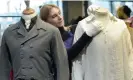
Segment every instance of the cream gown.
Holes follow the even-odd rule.
[[[100,26],[104,27],[103,31],[101,32],[96,36],[93,39],[89,46],[86,46],[85,48],[77,58],[73,61],[72,76],[72,80],[131,80],[132,70],[132,63],[133,59],[132,54],[133,54],[131,41],[130,39],[130,35],[127,28],[125,23],[124,22],[124,21],[118,19],[111,15],[112,14],[108,12],[106,13],[110,16],[108,18],[104,17],[101,17],[103,21],[102,20],[100,24],[96,24],[96,22],[94,21],[92,16],[89,16],[84,19],[81,21],[79,23],[76,29],[74,37],[74,43],[78,40],[87,28],[85,27],[96,26]],[[97,17],[96,20],[98,19]],[[95,18],[95,15],[94,16]]]

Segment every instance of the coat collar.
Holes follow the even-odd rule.
[[[48,25],[37,16],[36,24],[34,25],[32,29],[28,32],[27,31],[24,26],[24,25],[21,20],[17,23],[15,25],[17,24],[17,26],[13,28],[14,29],[12,30],[17,29],[17,33],[23,36],[24,36],[24,38],[21,43],[21,44],[26,42],[31,39],[35,37],[39,34],[39,31],[37,30],[43,29],[45,32],[47,30],[46,26]]]
[[[42,29],[47,30],[47,27],[45,26],[47,26],[46,23],[47,22],[42,21],[39,16],[37,16],[37,20],[36,25],[37,25],[37,29]]]
[[[27,33],[27,32],[22,21],[20,21],[17,26],[17,33],[23,35],[24,37]]]
[[[47,25],[46,25],[46,22],[45,22],[41,20],[39,16],[37,16],[36,24],[35,24],[37,28],[37,29],[44,29],[44,30],[47,30],[47,28],[46,28]],[[12,30],[15,30],[15,29],[21,29],[21,27],[24,27],[23,22],[21,20],[15,24],[14,24],[16,27],[13,27]],[[16,25],[17,25],[17,26]]]

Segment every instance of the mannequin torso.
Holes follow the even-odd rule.
[[[31,19],[35,17],[37,15],[34,9],[33,9],[29,7],[30,1],[29,0],[25,0],[26,8],[23,12],[22,15],[23,20],[24,19],[25,26],[28,31],[29,27],[32,27],[34,26],[30,26],[31,22]],[[30,29],[31,29],[32,28],[30,28]]]
[[[31,19],[32,19],[36,16],[38,15],[34,12],[35,13],[28,14],[24,13],[23,12],[22,17],[24,20],[25,25],[26,29],[29,29],[31,23]],[[32,27],[33,27],[33,26],[32,25]]]
[[[90,10],[90,13],[93,14],[89,16],[92,16],[93,15],[94,18],[91,22],[92,24],[98,26],[98,25],[104,27],[105,28],[111,21],[109,13],[107,9],[100,7],[99,8],[95,10],[94,9],[92,13]]]
[[[130,42],[131,42],[129,38],[130,38],[125,24],[123,21],[116,18],[107,10],[103,8],[99,7],[91,7],[89,11],[90,17],[89,15],[86,19],[87,23],[84,21],[80,22],[83,24],[79,26],[77,26],[76,32],[75,30],[74,42],[76,42],[83,33],[87,27],[89,28],[92,26],[100,26],[104,27],[104,30],[99,34],[93,38],[92,42],[82,51],[80,56],[77,57],[73,63],[73,67],[72,80],[131,80],[129,79],[130,77],[128,68],[128,60],[129,56],[126,54],[124,53],[132,53],[131,49],[130,51],[131,46]],[[119,75],[120,74],[122,75]]]

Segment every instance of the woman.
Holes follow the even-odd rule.
[[[132,44],[133,47],[133,17],[129,17],[131,16],[131,12],[132,12],[130,8],[128,6],[124,5],[122,6],[120,6],[117,10],[117,14],[118,18],[124,20],[130,33]]]
[[[89,31],[85,32],[77,42],[73,45],[72,46],[73,40],[73,35],[70,31],[70,28],[69,27],[65,27],[64,24],[64,20],[62,16],[61,17],[61,13],[59,7],[56,6],[51,4],[49,4],[42,6],[42,7],[40,11],[40,16],[42,20],[51,24],[58,28],[60,32],[64,43],[67,50],[68,55],[68,59],[70,63],[69,62],[70,66],[70,70],[71,68],[71,62],[82,50],[86,45],[86,44],[91,42],[93,36],[97,35],[101,30],[94,27],[91,31]],[[89,33],[88,35],[86,34]]]

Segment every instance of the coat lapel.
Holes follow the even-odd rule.
[[[33,27],[28,33],[24,39],[22,43],[22,44],[36,37],[39,33],[36,26],[36,23]]]
[[[24,27],[24,26],[23,26],[23,28],[20,28],[20,30],[18,30],[18,33],[20,33],[21,35],[25,36],[24,39],[21,41],[21,44],[23,44],[30,40],[36,37],[39,35],[39,31],[40,29],[43,29],[44,31],[46,31],[46,26],[48,26],[46,25],[47,23],[44,22],[38,16],[36,21],[36,23],[33,27],[28,33]],[[24,25],[21,23],[21,25]],[[24,30],[23,29],[24,28]],[[22,30],[21,30],[22,29]]]
[[[39,32],[37,26],[41,26],[37,24],[39,23],[38,19],[37,18],[36,23],[33,27],[27,34],[21,44],[22,44],[34,38],[39,35]]]
[[[24,27],[24,26],[21,21],[20,21],[18,25],[18,29],[17,32],[18,34],[23,36],[24,38],[26,36],[27,32],[25,28]]]

